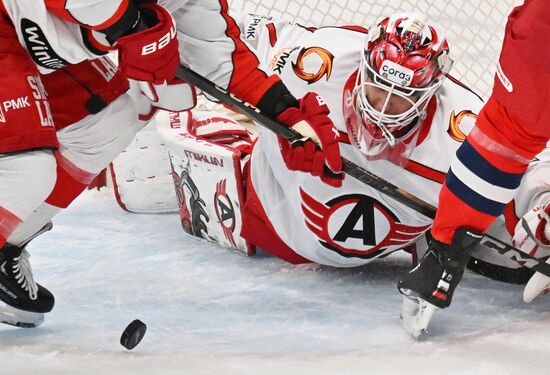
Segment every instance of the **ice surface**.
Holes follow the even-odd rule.
[[[427,340],[417,342],[402,331],[398,320],[401,298],[396,289],[397,278],[410,267],[406,256],[393,256],[361,268],[304,270],[265,255],[250,258],[185,235],[181,229],[177,215],[134,215],[120,210],[107,190],[87,192],[65,212],[56,218],[54,229],[29,245],[35,278],[55,294],[58,303],[42,327],[31,329],[19,329],[7,326],[0,327],[0,374],[34,375],[63,374],[192,374],[313,374],[550,374],[550,297],[526,306],[521,300],[522,287],[498,283],[467,273],[450,309],[436,314]],[[148,324],[148,332],[139,346],[130,353],[118,344],[119,338],[126,325],[136,317]]]

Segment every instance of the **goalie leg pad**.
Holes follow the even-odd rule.
[[[185,232],[229,248],[235,249],[248,255],[254,255],[255,249],[241,237],[242,223],[242,209],[245,196],[243,186],[242,168],[248,156],[247,150],[251,144],[250,135],[243,126],[224,113],[194,111],[177,113],[160,112],[157,116],[157,129],[161,138],[168,149],[182,225]]]
[[[156,117],[139,131],[132,142],[110,165],[109,169],[114,189],[116,201],[123,210],[136,213],[163,213],[178,212],[178,206],[173,184],[168,151],[158,133],[156,129]]]

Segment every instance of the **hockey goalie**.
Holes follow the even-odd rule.
[[[409,249],[423,239],[433,220],[348,176],[324,175],[322,149],[307,141],[292,145],[261,127],[256,142],[246,127],[227,116],[194,112],[183,115],[165,114],[156,118],[162,140],[168,146],[183,227],[187,232],[251,254],[253,245],[290,263],[315,263],[337,267],[359,266],[399,250]],[[367,30],[359,26],[310,28],[257,15],[246,15],[242,21],[243,37],[255,51],[265,70],[278,74],[294,95],[309,100],[319,100],[310,91],[321,94],[324,109],[336,125],[335,133],[342,156],[360,165],[433,205],[437,205],[438,195],[453,156],[473,126],[483,100],[449,73],[452,65],[447,42],[439,31],[417,14],[394,14]],[[549,153],[546,149],[532,163],[514,200],[491,232],[498,237],[537,257],[549,256],[548,217]],[[503,281],[525,283],[533,274],[516,263],[487,250],[478,249],[470,266],[478,272]],[[299,163],[309,163],[306,169]]]

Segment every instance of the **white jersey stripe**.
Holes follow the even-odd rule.
[[[455,159],[451,165],[451,170],[459,180],[483,196],[494,201],[505,204],[512,200],[517,189],[507,189],[489,183],[470,171],[459,159]]]

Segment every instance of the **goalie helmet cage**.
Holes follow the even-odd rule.
[[[524,1],[516,0],[371,0],[279,0],[274,1],[260,0],[233,0],[230,4],[233,11],[253,13],[291,20],[305,26],[352,25],[371,26],[383,17],[396,12],[414,12],[426,14],[431,22],[443,31],[449,42],[451,56],[456,62],[450,74],[457,78],[485,99],[490,95],[493,84],[494,73],[501,47],[507,16],[514,6],[520,5]]]

